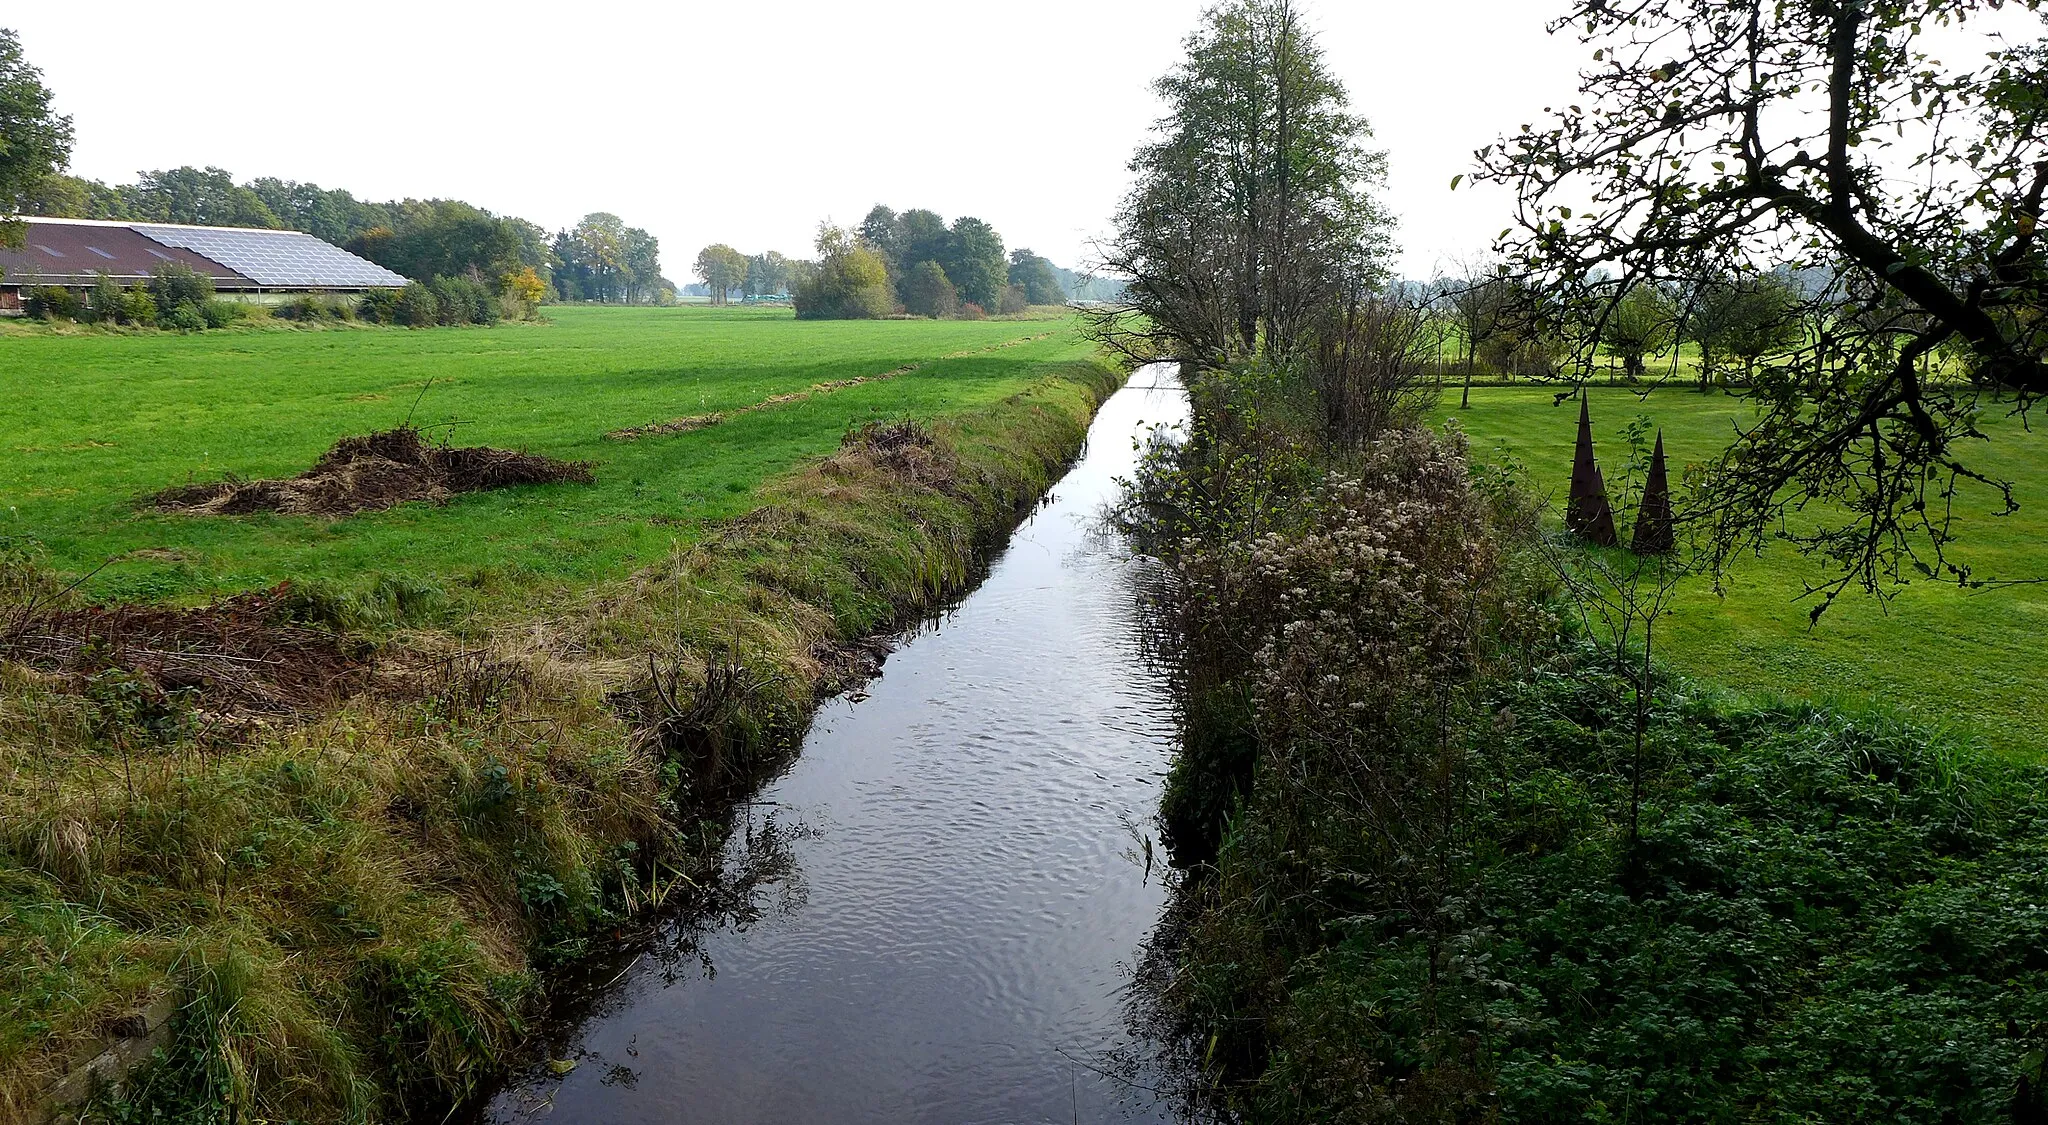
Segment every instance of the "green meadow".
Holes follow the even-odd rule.
[[[298,578],[361,584],[387,574],[524,591],[577,585],[625,573],[689,540],[704,523],[748,510],[761,483],[834,448],[849,425],[882,417],[935,418],[992,404],[1090,351],[1067,321],[795,321],[787,309],[553,308],[553,324],[464,329],[257,330],[186,335],[13,335],[0,344],[0,536],[33,539],[53,569],[90,577],[83,589],[90,597],[189,600]],[[596,462],[596,485],[546,485],[459,496],[445,508],[417,504],[338,520],[268,514],[230,517],[157,514],[141,502],[153,491],[191,480],[293,476],[340,437],[395,426],[409,419],[433,437]],[[621,443],[603,435],[623,427],[753,407],[712,428]],[[918,369],[856,386],[816,386],[878,376],[912,365]]]
[[[707,524],[750,510],[762,483],[834,448],[847,427],[878,417],[936,418],[990,405],[1090,352],[1069,321],[797,321],[784,309],[561,308],[548,325],[426,330],[249,331],[187,335],[13,335],[0,343],[0,536],[34,547],[93,598],[192,601],[293,578],[364,588],[389,575],[437,586],[493,591],[508,607],[625,574],[693,540]],[[1881,704],[2013,753],[2048,744],[2048,660],[2035,641],[2048,623],[2048,585],[1973,592],[1929,581],[1898,588],[1887,602],[1852,592],[1810,628],[1805,587],[1826,575],[1791,549],[1776,548],[1740,563],[1719,595],[1705,579],[1689,580],[1663,633],[1664,655],[1685,672],[1740,690]],[[597,484],[538,486],[460,496],[444,508],[417,504],[336,520],[284,515],[196,516],[155,513],[142,500],[160,488],[192,480],[292,476],[337,439],[410,420],[437,437],[596,462]],[[2022,511],[2000,518],[1982,493],[1964,505],[1963,553],[1986,578],[2048,579],[2048,443],[1995,421],[1983,465],[2018,482]],[[1469,411],[1448,392],[1441,409],[1469,433],[1478,459],[1512,458],[1560,502],[1568,474],[1576,410],[1543,385],[1475,386]],[[1628,455],[1621,431],[1640,416],[1664,430],[1675,473],[1717,451],[1747,411],[1737,399],[1673,384],[1642,399],[1622,388],[1595,388],[1592,409],[1604,469],[1617,479]],[[716,412],[728,420],[703,430],[620,442],[604,436],[620,428]]]
[[[1687,673],[1741,691],[1878,705],[2010,754],[2039,757],[2048,735],[2048,584],[1970,591],[1930,580],[1895,588],[1887,601],[1851,589],[1813,625],[1806,587],[1827,577],[1818,564],[1783,544],[1737,563],[1719,596],[1705,577],[1687,579],[1660,636],[1663,658]],[[2006,581],[2048,578],[2048,438],[2028,433],[2016,420],[1994,419],[1984,425],[1993,440],[1972,454],[1978,466],[2014,482],[2021,511],[2004,517],[1995,498],[1982,490],[1963,494],[1958,556],[1973,564],[1978,577]],[[1554,386],[1475,386],[1470,410],[1459,411],[1452,391],[1439,409],[1469,433],[1475,460],[1514,459],[1560,509],[1568,484],[1577,416],[1576,401],[1553,406]],[[1626,389],[1595,387],[1591,399],[1597,451],[1612,492],[1629,458],[1624,428],[1641,416],[1663,430],[1675,485],[1684,465],[1705,461],[1722,448],[1750,410],[1734,397],[1669,385],[1640,398]]]

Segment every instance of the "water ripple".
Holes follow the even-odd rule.
[[[589,1061],[563,1078],[535,1074],[491,1103],[489,1119],[636,1122],[990,1122],[1170,1119],[1085,1063],[1128,1047],[1120,1000],[1129,963],[1154,924],[1165,893],[1132,856],[1141,845],[1130,826],[1149,824],[1172,747],[1172,701],[1138,645],[1122,561],[1105,555],[1089,530],[1133,460],[1131,436],[1186,410],[1169,377],[1147,368],[1105,405],[1092,428],[1088,451],[964,603],[892,654],[862,703],[837,702],[822,710],[795,765],[761,796],[785,828],[788,868],[759,900],[760,918],[709,927],[679,919],[671,939],[690,956],[644,957],[557,1053]]]

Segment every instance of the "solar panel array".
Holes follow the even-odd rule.
[[[317,289],[324,288],[403,287],[404,277],[312,236],[300,232],[133,224],[131,229],[162,244],[195,252],[222,264],[265,287]]]

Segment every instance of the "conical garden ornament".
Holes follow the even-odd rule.
[[[1588,404],[1582,390],[1577,444],[1566,514],[1566,527],[1570,533],[1594,545],[1612,547],[1619,545],[1612,509],[1601,473],[1595,460]]]
[[[1638,554],[1666,555],[1675,551],[1674,515],[1669,491],[1664,447],[1660,430],[1657,436],[1654,452],[1633,531],[1631,550]]]

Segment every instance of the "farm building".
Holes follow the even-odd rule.
[[[19,314],[26,290],[46,286],[87,289],[104,273],[123,286],[146,280],[165,264],[181,264],[210,277],[221,296],[259,299],[267,295],[303,293],[352,293],[405,286],[406,278],[310,235],[289,230],[189,226],[148,222],[28,218],[17,220],[27,227],[25,245],[18,248],[0,247],[0,314]]]

